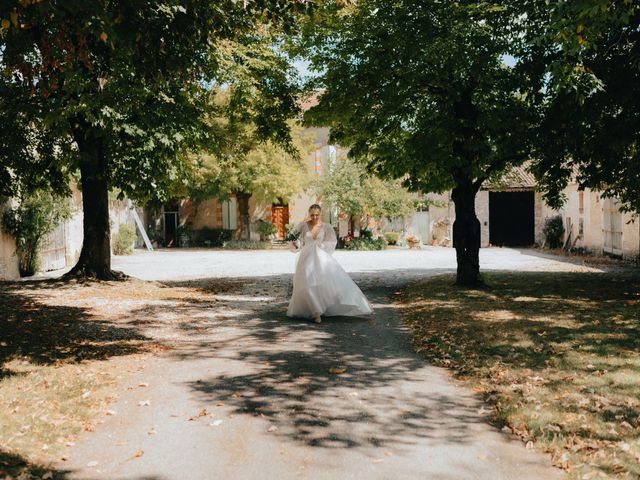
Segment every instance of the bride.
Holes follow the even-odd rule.
[[[299,233],[300,254],[297,259],[293,283],[293,292],[286,315],[292,317],[312,318],[316,323],[321,323],[321,315],[330,316],[354,316],[373,312],[366,298],[358,287],[332,256],[336,246],[337,240],[332,225],[320,222],[321,207],[315,203],[309,209],[309,220],[299,224],[296,228]]]

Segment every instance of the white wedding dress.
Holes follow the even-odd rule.
[[[293,292],[286,315],[290,317],[312,318],[317,315],[332,316],[354,316],[372,313],[372,309],[363,293],[355,283],[332,256],[336,246],[337,241],[334,230],[330,224],[323,224],[314,240],[306,222],[302,222],[296,227],[300,234],[299,238],[300,252],[297,258],[293,284]]]

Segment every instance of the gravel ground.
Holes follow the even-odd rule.
[[[379,252],[336,252],[335,256],[361,287],[376,309],[372,318],[329,318],[320,325],[288,319],[285,314],[296,256],[285,250],[239,252],[194,250],[139,252],[129,257],[114,257],[113,267],[141,280],[153,280],[170,287],[201,288],[198,299],[136,305],[131,317],[142,335],[174,344],[173,350],[148,358],[129,386],[124,386],[118,402],[95,432],[84,434],[61,468],[77,479],[400,479],[560,479],[563,473],[551,467],[549,457],[526,449],[518,440],[496,430],[487,423],[487,412],[476,395],[450,380],[445,370],[429,365],[413,351],[392,299],[394,292],[413,279],[454,270],[456,253],[451,249],[430,247],[420,250],[390,250]],[[482,249],[480,258],[483,270],[552,271],[597,271],[532,251],[505,249]],[[229,285],[216,291],[213,285]]]

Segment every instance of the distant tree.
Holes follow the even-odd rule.
[[[514,34],[511,12],[494,3],[481,1],[447,2],[432,0],[420,2],[389,2],[385,0],[363,0],[356,3],[329,2],[306,31],[294,53],[305,55],[320,75],[310,87],[323,90],[318,105],[307,112],[306,120],[312,124],[331,126],[331,141],[350,148],[350,155],[366,163],[370,171],[383,177],[401,178],[408,188],[426,192],[451,190],[456,212],[453,234],[458,263],[457,280],[458,285],[473,286],[482,283],[479,273],[480,226],[474,204],[476,193],[485,180],[530,157],[530,133],[534,116],[522,85],[527,81],[523,73],[505,64],[504,59],[510,50]]]
[[[253,110],[244,114],[252,118],[258,133],[277,141],[288,141],[286,121],[296,107],[290,82],[278,67],[281,63],[260,59],[273,29],[283,31],[295,25],[297,15],[309,7],[298,0],[234,1],[205,2],[193,0],[175,2],[124,0],[107,2],[0,0],[0,117],[4,120],[0,135],[0,194],[11,195],[35,188],[47,188],[67,194],[70,179],[78,176],[83,195],[84,240],[80,258],[70,275],[111,278],[108,191],[117,188],[126,196],[139,202],[150,197],[164,197],[188,175],[190,166],[186,153],[203,139],[202,118],[210,88],[229,81],[229,65],[239,66],[232,73],[256,78],[252,84],[260,93],[261,102],[253,102]],[[254,62],[246,62],[253,47],[260,53]],[[243,91],[238,88],[236,103],[242,109]]]
[[[321,198],[324,204],[336,206],[340,212],[356,218],[370,217],[378,219],[400,217],[407,217],[415,212],[415,197],[404,188],[399,180],[383,180],[367,172],[364,165],[346,157],[337,158],[335,165],[329,167],[324,175],[313,182],[312,190]]]
[[[263,136],[258,133],[258,126],[242,115],[236,116],[233,112],[238,110],[234,103],[235,93],[234,88],[212,95],[206,122],[212,141],[192,156],[194,167],[194,180],[189,190],[189,196],[198,199],[214,196],[224,200],[233,195],[237,198],[240,221],[237,236],[248,241],[250,232],[250,223],[249,200],[254,195],[259,202],[269,203],[287,201],[307,187],[309,176],[306,159],[313,148],[313,142],[311,136],[292,120],[288,122],[291,133],[291,142],[284,146],[271,141],[264,141]],[[245,108],[252,109],[246,103]]]

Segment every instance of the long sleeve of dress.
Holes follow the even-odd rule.
[[[331,254],[335,251],[337,243],[337,238],[335,232],[333,228],[330,224],[325,224],[324,227],[325,231],[324,232],[324,238],[320,246],[323,250],[330,254]]]

